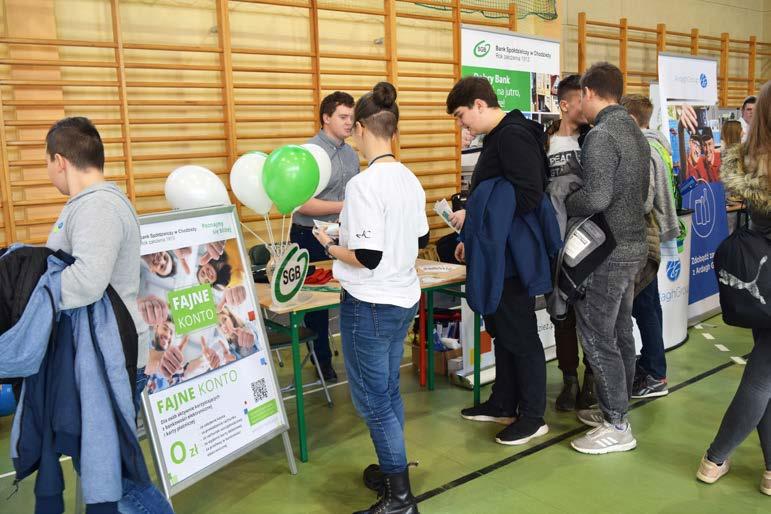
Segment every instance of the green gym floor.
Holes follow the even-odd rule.
[[[552,408],[562,380],[555,362],[548,363],[548,435],[522,447],[507,447],[495,443],[493,437],[501,426],[461,420],[458,410],[472,403],[472,394],[439,378],[434,393],[421,389],[410,364],[403,368],[402,389],[405,402],[408,457],[421,463],[418,468],[411,468],[411,479],[421,513],[480,513],[557,514],[566,513],[697,513],[771,513],[771,499],[757,490],[763,469],[762,454],[754,432],[735,453],[730,473],[711,487],[695,481],[695,471],[737,387],[743,367],[732,362],[731,356],[745,356],[752,348],[750,332],[725,326],[718,316],[691,330],[689,342],[668,353],[670,396],[634,403],[630,418],[639,445],[635,451],[601,456],[580,455],[571,449],[568,442],[586,429],[569,413],[558,413]],[[173,497],[176,513],[304,513],[347,513],[368,507],[376,498],[361,483],[361,470],[376,459],[364,424],[356,416],[344,383],[331,389],[335,407],[328,408],[320,392],[306,393],[310,462],[299,464],[299,475],[291,476],[278,438]],[[10,418],[0,419],[0,513],[32,513],[34,477],[22,482],[19,492],[6,502],[12,488],[12,464],[7,458]],[[65,496],[69,513],[74,509],[72,465],[63,462],[68,488]],[[282,384],[288,380],[289,366],[278,368]],[[344,381],[342,355],[335,358],[336,368]],[[290,423],[294,423],[294,401],[287,401]],[[719,351],[714,344],[726,345],[730,352]],[[296,434],[292,431],[292,443],[297,449]],[[488,386],[482,390],[483,400],[489,393]],[[307,379],[314,377],[308,368]]]

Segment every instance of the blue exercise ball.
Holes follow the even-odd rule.
[[[14,414],[16,409],[16,403],[11,384],[0,384],[0,417],[4,416],[8,416]]]

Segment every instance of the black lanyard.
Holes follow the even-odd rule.
[[[394,154],[388,153],[387,154],[383,154],[378,156],[374,158],[368,163],[368,167],[370,167],[378,160],[382,158],[389,157],[395,158]]]

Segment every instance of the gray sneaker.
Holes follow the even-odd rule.
[[[636,447],[637,443],[633,435],[630,424],[627,424],[626,430],[619,430],[610,423],[604,422],[602,425],[589,431],[583,436],[571,442],[571,446],[577,451],[581,453],[595,455],[632,450]]]
[[[577,418],[583,423],[588,426],[594,427],[598,427],[602,425],[605,421],[604,417],[600,409],[595,408],[595,409],[578,410],[577,414]]]

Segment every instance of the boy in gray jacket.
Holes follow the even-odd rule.
[[[577,322],[585,352],[595,373],[600,410],[583,410],[578,413],[579,420],[596,428],[571,443],[573,448],[582,453],[597,454],[631,450],[636,444],[627,416],[635,369],[635,348],[632,327],[632,309],[635,277],[644,265],[647,253],[645,205],[650,180],[650,147],[636,123],[622,106],[618,105],[624,88],[623,76],[618,68],[608,63],[598,63],[589,68],[581,78],[583,114],[594,127],[587,135],[582,148],[582,170],[583,188],[568,196],[566,203],[569,216],[587,217],[600,213],[604,215],[616,241],[616,247],[606,261],[599,265],[588,282],[585,297],[575,304]]]
[[[676,239],[679,234],[679,225],[672,189],[672,172],[671,147],[665,136],[659,131],[648,128],[654,105],[644,95],[629,95],[622,98],[621,103],[635,120],[650,144],[651,164],[651,183],[648,200],[658,227],[657,239],[663,244]],[[631,394],[632,398],[642,398],[663,396],[668,394],[663,335],[663,322],[657,278],[654,274],[653,280],[638,293],[634,300],[633,313],[641,333],[642,343],[641,356],[637,362],[634,386]]]
[[[77,260],[61,273],[61,309],[71,309],[87,306],[102,298],[108,286],[112,285],[129,311],[136,327],[144,326],[137,301],[140,277],[140,228],[136,213],[128,198],[116,185],[105,180],[104,171],[104,148],[100,135],[89,119],[82,117],[63,118],[53,125],[46,136],[46,157],[48,177],[60,193],[69,197],[49,235],[46,246],[53,250],[61,250],[73,256]],[[144,368],[147,358],[148,346],[139,344],[138,372],[134,405],[144,385]]]

